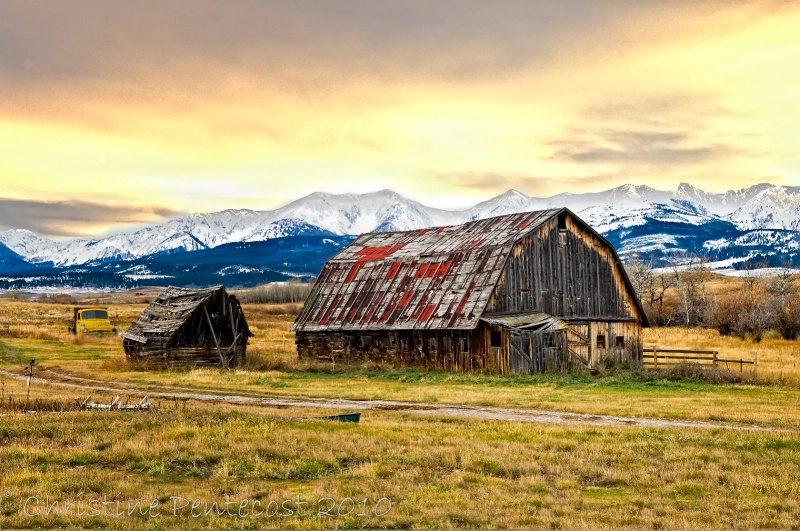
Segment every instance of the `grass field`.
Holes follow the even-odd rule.
[[[203,370],[156,372],[135,370],[125,363],[120,338],[86,338],[65,333],[70,306],[0,300],[0,321],[11,322],[10,330],[0,337],[0,368],[20,372],[33,357],[40,363],[34,368],[107,381],[136,383],[138,387],[177,386],[241,394],[395,399],[412,401],[531,407],[572,412],[722,421],[737,426],[752,424],[786,431],[715,430],[561,426],[424,417],[398,411],[366,411],[358,425],[314,420],[331,410],[256,407],[163,400],[152,411],[75,411],[70,405],[78,394],[33,383],[30,399],[63,404],[63,410],[23,414],[6,406],[10,396],[17,405],[28,392],[23,382],[1,377],[0,418],[0,528],[364,528],[709,529],[800,529],[800,374],[796,367],[800,343],[768,338],[757,345],[699,330],[648,330],[645,342],[700,349],[714,348],[734,358],[759,350],[759,375],[685,377],[690,371],[535,376],[451,373],[374,366],[330,367],[298,362],[288,330],[297,307],[249,306],[244,308],[254,334],[246,366],[235,371]],[[123,303],[109,308],[117,326],[124,329],[145,306]],[[95,401],[111,400],[107,393],[96,392]],[[137,515],[117,514],[133,507]]]

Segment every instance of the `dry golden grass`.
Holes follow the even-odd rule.
[[[75,411],[63,413],[9,414],[0,425],[0,474],[6,494],[0,501],[4,528],[46,527],[143,529],[262,528],[427,528],[640,529],[797,528],[800,523],[799,488],[794,478],[800,477],[800,442],[795,434],[694,430],[566,427],[417,417],[395,412],[365,412],[359,425],[309,420],[330,413],[305,409],[272,409],[199,404],[191,402],[164,402],[156,410],[135,412]],[[87,516],[87,505],[104,497],[121,501],[123,509],[138,502],[146,508],[155,501],[156,510],[143,516]],[[290,500],[285,516],[252,515],[255,499],[265,510],[271,501]],[[235,508],[220,516],[203,516],[205,504],[235,502]],[[171,496],[202,503],[193,516],[188,507],[175,516]],[[333,505],[329,498],[344,515],[335,517],[318,514]],[[44,498],[61,503],[46,516]],[[372,516],[357,516],[348,500],[355,500],[358,511]],[[241,502],[247,501],[242,517],[237,513]],[[296,501],[306,502],[299,516]]]
[[[759,349],[759,385],[752,385],[752,378],[733,385],[717,385],[674,377],[666,373],[610,373],[594,377],[587,375],[543,375],[535,377],[468,373],[451,373],[365,365],[345,367],[299,361],[294,349],[293,334],[288,330],[295,316],[268,305],[245,305],[245,311],[255,336],[251,341],[245,365],[235,371],[199,370],[152,372],[131,367],[125,360],[120,337],[85,337],[68,334],[64,323],[71,310],[61,306],[0,300],[0,315],[15,315],[9,338],[0,338],[0,366],[20,371],[30,358],[40,360],[42,367],[58,372],[94,379],[132,383],[144,388],[175,386],[232,393],[364,399],[379,399],[551,409],[580,413],[753,423],[767,426],[800,428],[800,388],[796,364],[798,342],[768,339],[757,345],[704,330],[656,329],[645,330],[645,342],[663,347],[717,348],[724,357],[749,359],[751,349]],[[138,314],[145,305],[111,305],[110,314],[123,330]]]
[[[4,495],[0,501],[0,525],[6,528],[275,528],[382,528],[688,529],[755,528],[800,529],[800,438],[797,431],[760,433],[750,431],[576,427],[428,418],[390,411],[366,411],[359,425],[308,420],[340,411],[287,408],[282,409],[162,400],[149,412],[72,411],[25,414],[2,406],[12,394],[17,404],[26,394],[25,383],[0,376],[0,474]],[[83,377],[155,387],[179,386],[244,394],[375,398],[530,407],[581,412],[725,421],[800,429],[800,390],[793,379],[797,343],[769,339],[756,345],[700,330],[648,330],[645,339],[664,347],[715,348],[730,358],[756,348],[767,385],[709,383],[649,374],[502,376],[359,366],[344,368],[300,362],[294,352],[291,309],[247,305],[245,311],[254,333],[245,366],[234,371],[202,370],[153,372],[131,369],[124,360],[120,338],[75,337],[65,331],[71,307],[0,300],[0,321],[12,321],[8,336],[0,337],[0,366],[18,372],[34,357],[40,362],[35,371],[47,369]],[[88,502],[105,497],[128,503],[158,504],[158,516],[85,515]],[[174,516],[170,496],[207,503],[237,501],[236,509],[221,516],[193,516],[187,508]],[[299,500],[306,515],[282,516],[252,516],[253,502]],[[34,380],[30,400],[70,401],[86,392],[52,388]],[[324,497],[340,502],[352,498],[374,516],[319,516],[331,504]],[[111,305],[111,317],[123,331],[145,305]],[[61,501],[61,515],[44,515],[43,505],[30,502],[25,515],[25,500],[48,497]],[[391,511],[375,517],[376,502],[390,499]],[[109,402],[112,394],[92,391],[94,401]],[[245,517],[238,516],[238,503],[246,500]],[[389,507],[385,501],[376,508],[381,514]]]
[[[720,335],[716,330],[696,328],[681,328],[674,327],[645,329],[644,336],[644,343],[646,347],[655,345],[664,348],[684,348],[694,350],[717,350],[720,358],[752,360],[754,351],[758,353],[758,373],[774,378],[782,376],[791,381],[800,382],[800,341],[782,339],[776,334],[768,333],[759,343],[749,339],[743,340],[736,337]],[[738,370],[738,366],[731,365],[731,369]],[[748,366],[747,371],[753,370]]]

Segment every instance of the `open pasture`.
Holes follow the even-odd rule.
[[[0,321],[10,321],[9,331],[0,331],[0,368],[20,374],[31,358],[39,362],[34,371],[137,385],[137,389],[185,388],[249,395],[339,397],[537,408],[571,412],[718,421],[737,428],[753,424],[776,431],[559,426],[418,416],[400,411],[364,411],[360,425],[317,420],[331,410],[258,407],[161,399],[152,411],[42,411],[28,415],[0,408],[0,474],[3,490],[1,527],[222,528],[360,528],[715,529],[800,528],[800,389],[796,365],[799,343],[767,338],[759,344],[716,336],[701,330],[656,329],[647,331],[647,342],[698,349],[715,348],[729,356],[759,350],[759,374],[719,384],[674,374],[613,371],[598,375],[512,375],[449,373],[377,366],[333,367],[297,361],[289,328],[296,306],[245,305],[246,316],[254,332],[245,366],[233,371],[205,370],[149,372],[127,366],[119,337],[76,337],[65,331],[70,306],[0,300]],[[81,394],[32,381],[30,400],[73,402]],[[111,305],[112,323],[124,330],[145,305]],[[25,399],[25,383],[1,376],[3,401]],[[92,399],[111,402],[112,394],[97,391]],[[133,507],[139,507],[136,515],[105,513]],[[45,498],[59,503],[48,512]]]

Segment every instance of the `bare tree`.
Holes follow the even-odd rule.
[[[706,267],[707,259],[703,258],[689,257],[688,261],[673,264],[674,283],[679,299],[679,306],[682,325],[691,326],[701,324],[709,302],[706,293],[705,286],[709,273]]]

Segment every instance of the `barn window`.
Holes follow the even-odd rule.
[[[606,339],[605,335],[598,335],[597,338],[597,348],[601,349],[605,349],[606,347]]]
[[[416,339],[416,343],[417,349],[421,351],[423,347],[423,340],[421,336],[418,336]]]
[[[558,240],[559,247],[562,248],[566,246],[567,240],[567,235],[566,214],[562,212],[558,217],[558,229],[559,233]]]
[[[490,331],[490,346],[493,347],[500,348],[502,345],[501,337],[501,333],[498,331]]]
[[[429,349],[432,353],[437,351],[437,341],[435,337],[429,339]]]
[[[391,333],[388,336],[388,341],[389,347],[390,347],[394,348],[396,345],[396,338],[395,334]]]
[[[619,348],[624,348],[624,337],[622,336],[616,336],[616,347]]]
[[[408,352],[409,348],[408,341],[406,338],[401,338],[400,343],[401,341],[401,350],[404,352]]]
[[[548,333],[544,334],[544,347],[547,348],[554,348],[556,345],[556,338],[555,333]]]
[[[459,339],[460,348],[460,352],[465,353],[469,352],[469,342],[468,338],[464,337],[463,337]]]
[[[362,348],[368,348],[372,347],[373,343],[373,337],[371,336],[359,336],[359,346]]]

